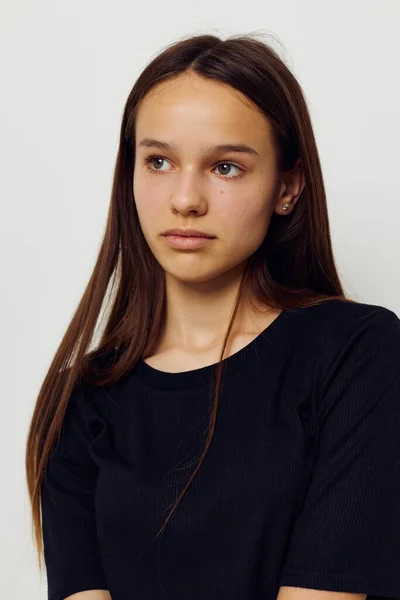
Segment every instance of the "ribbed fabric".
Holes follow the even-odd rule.
[[[211,408],[210,386],[215,380],[215,365],[180,373],[161,372],[141,360],[125,377],[106,389],[81,384],[72,394],[61,436],[49,459],[42,489],[43,529],[49,600],[62,600],[73,593],[91,589],[108,589],[113,600],[276,600],[281,585],[367,594],[369,599],[400,598],[400,321],[396,314],[385,307],[329,300],[318,306],[284,312],[247,346],[225,360],[216,431],[206,459],[182,499],[161,537],[155,537],[196,465],[204,444]]]

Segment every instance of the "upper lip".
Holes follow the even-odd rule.
[[[189,229],[171,229],[164,231],[162,235],[177,235],[189,237],[193,236],[194,237],[202,237],[211,238],[216,237],[212,235],[198,230],[187,228]]]

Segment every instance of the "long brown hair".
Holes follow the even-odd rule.
[[[264,113],[271,123],[280,171],[290,170],[301,157],[305,181],[305,187],[293,212],[283,218],[273,214],[265,240],[247,263],[217,365],[215,392],[207,438],[199,463],[181,493],[159,533],[163,531],[176,507],[201,465],[210,445],[215,427],[225,348],[245,289],[259,302],[273,308],[290,310],[316,304],[332,298],[352,302],[344,295],[333,257],[323,176],[309,113],[301,86],[275,50],[253,34],[232,36],[225,40],[213,35],[198,35],[183,38],[167,47],[146,66],[131,90],[124,109],[107,223],[96,263],[86,288],[42,384],[31,419],[26,448],[26,477],[32,512],[33,535],[41,571],[44,557],[41,524],[40,490],[46,464],[53,446],[59,438],[70,395],[80,379],[99,386],[112,384],[133,368],[138,359],[150,356],[156,348],[165,320],[165,273],[150,250],[141,229],[133,195],[133,183],[135,148],[135,122],[139,101],[158,83],[190,70],[202,77],[224,83],[242,92]],[[114,355],[113,361],[99,369],[99,359]]]

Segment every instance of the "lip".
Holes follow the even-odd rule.
[[[166,236],[170,236],[193,237],[197,237],[211,239],[216,237],[212,235],[198,230],[187,228],[189,229],[178,229],[176,228],[165,231],[162,235]]]
[[[200,248],[211,242],[213,238],[210,238],[202,236],[194,236],[172,235],[165,235],[164,237],[169,245],[173,248],[184,250],[192,250]]]

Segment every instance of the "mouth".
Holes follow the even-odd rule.
[[[174,248],[185,250],[191,250],[195,249],[200,248],[212,241],[214,239],[208,237],[197,235],[190,235],[192,236],[184,235],[169,234],[164,236],[169,245]]]
[[[192,229],[172,229],[166,231],[161,235],[165,236],[169,236],[190,237],[199,237],[209,239],[216,237],[212,235],[204,232]]]

